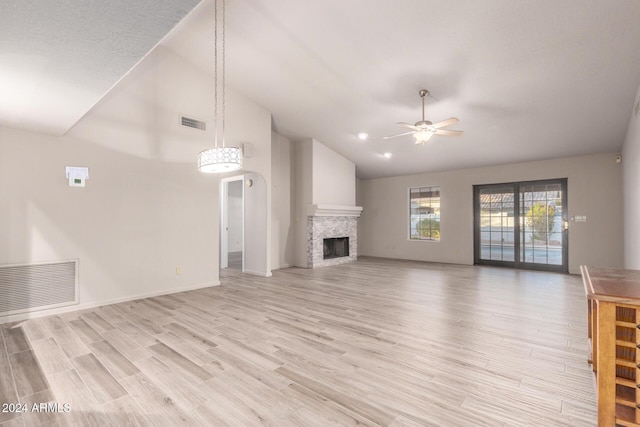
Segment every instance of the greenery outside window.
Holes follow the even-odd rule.
[[[409,189],[409,236],[411,240],[421,240],[440,241],[440,186],[431,186],[429,187],[418,187]]]

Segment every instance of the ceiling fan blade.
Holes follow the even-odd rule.
[[[456,117],[452,117],[447,119],[433,124],[432,126],[437,129],[455,124],[459,123],[459,119],[455,118]]]
[[[412,124],[404,122],[397,122],[398,125],[402,126],[415,130],[419,130],[419,127],[416,126]]]
[[[412,134],[415,132],[413,131],[408,131],[410,132],[406,132],[389,136],[384,136],[383,139],[388,139],[397,137],[407,135]]]
[[[459,136],[463,134],[463,131],[455,130],[451,130],[439,129],[435,131],[436,136],[437,135],[454,136]]]

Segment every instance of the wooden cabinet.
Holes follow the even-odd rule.
[[[588,304],[588,311],[590,352],[589,360],[596,375],[598,398],[598,423],[599,427],[616,426],[640,426],[640,271],[597,268],[582,266],[581,270]]]

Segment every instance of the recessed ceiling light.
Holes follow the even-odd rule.
[[[359,139],[364,141],[365,140],[368,138],[368,134],[365,132],[361,132],[357,134]]]
[[[382,155],[386,158],[390,158],[392,157],[392,153],[390,152],[386,152]]]

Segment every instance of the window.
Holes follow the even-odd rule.
[[[411,240],[421,240],[440,241],[440,186],[432,186],[426,187],[410,188],[409,193],[409,207],[410,211],[409,218],[409,235]]]

